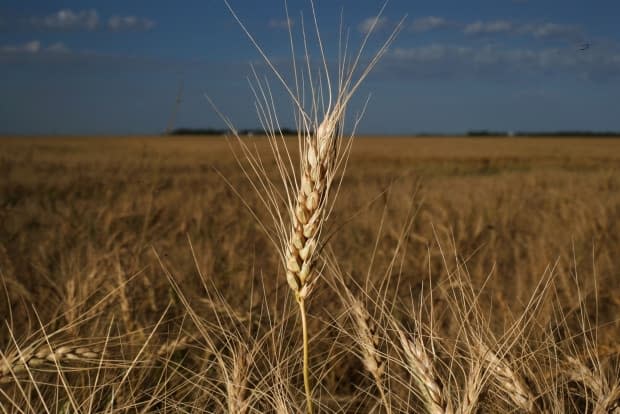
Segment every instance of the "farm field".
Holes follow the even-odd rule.
[[[268,236],[274,232],[269,214],[232,154],[242,155],[235,142],[216,137],[4,137],[0,138],[0,314],[5,324],[0,331],[0,408],[31,404],[33,412],[53,405],[60,412],[302,412],[304,402],[297,325],[298,314],[279,257]],[[308,305],[313,393],[319,412],[346,412],[400,412],[431,412],[429,399],[413,379],[404,380],[393,322],[420,335],[436,360],[436,373],[452,406],[462,406],[474,360],[470,349],[480,349],[479,340],[507,361],[521,387],[510,392],[530,398],[531,412],[596,412],[613,406],[619,394],[620,302],[620,140],[585,138],[356,137],[333,209],[326,222],[321,274]],[[511,370],[492,366],[480,374],[479,412],[528,412],[500,392],[510,388],[497,379]],[[379,376],[370,371],[359,322],[352,314],[357,299],[367,305],[366,323],[385,372]],[[264,163],[266,174],[279,186],[279,177],[265,138],[251,138]],[[289,140],[291,152],[297,151],[297,140]]]

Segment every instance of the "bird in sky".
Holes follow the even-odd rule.
[[[589,42],[586,42],[581,44],[578,50],[580,51],[584,51],[589,49],[591,45]]]

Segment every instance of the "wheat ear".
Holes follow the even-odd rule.
[[[323,221],[328,192],[333,177],[336,158],[336,127],[339,121],[337,112],[328,115],[318,128],[316,134],[307,139],[302,164],[301,180],[295,203],[292,207],[291,216],[291,233],[286,253],[287,280],[298,301],[303,301],[310,294],[313,283],[315,256],[319,235]]]
[[[476,412],[480,395],[482,393],[485,383],[485,374],[483,371],[482,363],[478,358],[474,357],[470,364],[462,395],[460,402],[460,406],[456,409],[457,414],[472,414]]]
[[[431,357],[427,352],[425,347],[420,337],[415,340],[411,339],[401,328],[396,328],[402,350],[405,355],[407,369],[416,382],[418,386],[422,391],[422,397],[428,413],[433,414],[452,414],[453,412],[450,400],[446,395],[444,388],[437,374]]]
[[[189,348],[193,339],[189,336],[182,336],[174,339],[161,344],[158,348],[152,355],[152,356],[157,358],[162,357],[168,358],[177,351],[181,351],[185,350]]]
[[[476,348],[483,361],[487,366],[490,373],[492,373],[510,400],[519,408],[529,413],[533,411],[535,406],[534,402],[535,398],[533,393],[525,381],[518,373],[514,371],[508,363],[497,355],[486,345],[480,340]]]
[[[358,343],[361,349],[362,359],[365,368],[372,376],[379,391],[382,402],[388,414],[391,414],[391,407],[384,390],[383,383],[383,379],[385,371],[385,359],[381,354],[379,350],[380,340],[377,330],[376,324],[362,302],[358,299],[350,296],[352,318],[355,324],[356,334]]]
[[[232,352],[231,359],[231,367],[224,374],[225,383],[227,392],[227,396],[228,412],[242,414],[247,413],[250,409],[250,403],[247,398],[248,388],[248,380],[250,368],[252,361],[251,355],[244,347],[240,345]]]
[[[593,413],[598,414],[615,413],[615,410],[620,409],[620,384],[609,384],[605,376],[591,369],[582,361],[576,358],[568,356],[567,361],[568,369],[566,370],[571,380],[583,383],[592,393],[595,399]]]
[[[87,347],[67,346],[52,347],[45,345],[38,348],[28,348],[13,352],[8,355],[0,354],[0,383],[7,383],[12,381],[17,375],[25,373],[32,369],[40,368],[47,365],[70,361],[75,362],[79,361],[83,362],[95,360],[100,358],[101,354],[95,349]]]
[[[338,68],[338,87],[333,86],[319,31],[314,2],[310,0],[316,35],[322,59],[322,67],[318,75],[318,87],[312,74],[305,30],[302,29],[310,89],[311,108],[304,107],[304,97],[300,85],[305,84],[303,71],[298,72],[291,28],[289,32],[293,62],[294,88],[287,83],[237,15],[227,0],[223,0],[234,18],[264,59],[291,99],[297,112],[300,166],[298,179],[289,153],[278,125],[278,118],[269,84],[262,84],[258,76],[254,71],[256,86],[252,88],[255,96],[258,115],[267,133],[271,148],[286,191],[285,195],[281,194],[267,177],[260,157],[240,138],[230,120],[221,113],[210,99],[211,104],[234,134],[250,166],[249,172],[238,157],[237,161],[271,216],[276,227],[278,240],[269,234],[272,241],[278,248],[286,270],[287,280],[298,302],[302,303],[309,295],[316,280],[314,269],[322,225],[329,210],[328,203],[329,190],[338,170],[345,167],[351,143],[342,144],[342,126],[348,104],[358,88],[392,43],[403,24],[402,19],[368,64],[359,72],[359,76],[355,79],[362,54],[375,25],[366,34],[359,51],[352,61],[346,60],[346,47]],[[289,221],[280,213],[282,199],[287,202]],[[384,4],[377,17],[383,12]]]

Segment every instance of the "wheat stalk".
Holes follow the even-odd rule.
[[[346,164],[350,142],[342,152],[341,132],[347,106],[355,92],[392,42],[402,26],[402,20],[355,80],[364,48],[377,23],[368,31],[356,56],[352,61],[347,61],[345,44],[345,57],[339,62],[337,90],[333,86],[318,25],[314,2],[310,0],[315,31],[322,62],[317,78],[313,77],[305,30],[302,23],[302,31],[311,101],[311,108],[305,107],[304,88],[306,81],[302,71],[298,72],[291,26],[289,24],[289,37],[293,61],[294,86],[289,85],[239,18],[227,0],[223,0],[232,15],[283,87],[293,102],[297,111],[298,135],[300,155],[299,180],[297,180],[292,160],[281,133],[270,87],[262,83],[254,71],[256,87],[252,87],[256,100],[256,107],[261,122],[268,134],[270,144],[287,196],[281,194],[267,176],[259,154],[254,153],[240,137],[233,125],[209,100],[236,137],[253,173],[249,173],[238,158],[238,162],[271,216],[277,229],[276,238],[267,231],[271,240],[277,247],[285,269],[287,281],[294,294],[301,316],[303,351],[303,373],[307,412],[312,414],[312,402],[310,382],[306,301],[316,283],[318,276],[316,267],[317,253],[321,246],[321,233],[328,211],[329,191],[338,170]],[[282,200],[286,201],[288,214],[282,214]],[[286,17],[289,18],[285,2]]]

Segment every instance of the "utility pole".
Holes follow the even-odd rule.
[[[177,115],[179,107],[182,101],[182,97],[184,89],[184,80],[182,77],[179,82],[179,86],[174,106],[173,107],[172,112],[167,125],[166,132],[167,135],[171,134],[175,126],[176,120]]]

